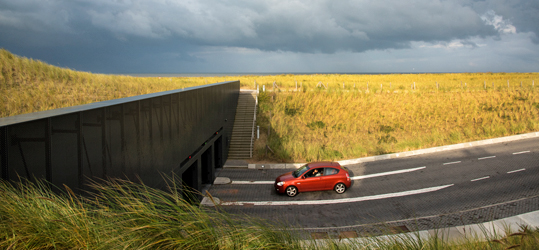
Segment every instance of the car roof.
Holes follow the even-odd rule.
[[[340,167],[340,164],[337,162],[331,162],[328,161],[324,162],[313,162],[306,164],[310,167],[308,168],[326,167]]]

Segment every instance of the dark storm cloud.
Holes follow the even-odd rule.
[[[486,36],[495,34],[493,27],[486,25],[481,18],[481,13],[475,12],[472,8],[449,1],[418,0],[414,1],[214,1],[66,1],[40,1],[6,1],[1,12],[2,25],[24,29],[32,29],[38,31],[62,32],[80,35],[84,35],[85,30],[97,28],[114,36],[120,41],[135,37],[141,37],[157,39],[181,39],[195,44],[206,45],[243,47],[270,50],[331,53],[340,50],[361,52],[366,50],[407,47],[410,41],[448,41],[452,39],[462,39],[474,36]]]
[[[100,2],[87,11],[93,25],[117,34],[120,39],[123,35],[130,35],[163,39],[178,37],[202,45],[243,47],[274,51],[278,50],[314,53],[319,52],[330,53],[342,50],[360,52],[365,50],[407,47],[410,41],[446,41],[471,37],[494,35],[495,31],[492,26],[485,25],[480,15],[469,7],[446,1],[417,0],[419,1],[266,1],[255,2],[231,1],[225,4],[220,1],[201,1],[176,3],[168,1],[148,1]]]
[[[195,54],[209,48],[245,48],[265,52],[283,52],[316,54],[320,53],[359,52],[411,48],[415,42],[438,44],[448,44],[455,40],[462,40],[463,45],[475,48],[474,38],[496,37],[509,32],[530,32],[530,38],[538,41],[539,28],[538,1],[513,0],[509,1],[500,0],[484,1],[462,0],[445,1],[441,0],[385,1],[354,0],[342,1],[327,0],[267,1],[242,0],[228,1],[206,0],[199,1],[141,0],[0,0],[0,46],[15,53],[70,67],[108,72],[144,68],[151,71],[156,68],[174,71],[177,66],[165,62],[181,62],[185,64],[200,62]],[[76,59],[84,56],[85,60]]]

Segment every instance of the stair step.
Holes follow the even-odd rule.
[[[250,155],[250,151],[241,151],[235,152],[229,151],[229,155]]]
[[[230,159],[246,159],[250,158],[250,154],[253,134],[253,123],[257,111],[256,104],[256,94],[250,93],[240,93],[237,106],[230,142],[228,157]]]

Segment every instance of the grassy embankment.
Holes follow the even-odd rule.
[[[136,77],[112,75],[94,74],[86,72],[80,72],[54,66],[35,60],[25,58],[14,55],[4,49],[0,49],[0,117],[4,117],[27,113],[47,110],[84,104],[158,92],[206,84],[208,79],[196,78],[166,78],[150,77]]]
[[[298,248],[299,241],[286,231],[280,231],[274,226],[254,218],[233,216],[217,210],[202,209],[180,198],[179,191],[174,180],[169,180],[170,188],[168,192],[154,189],[127,181],[119,180],[112,180],[93,185],[94,193],[83,198],[74,194],[68,189],[64,194],[55,194],[43,183],[31,184],[22,182],[15,185],[0,181],[0,249],[7,249],[265,249],[275,249]]]
[[[539,74],[503,74],[477,73],[475,74],[432,74],[410,75],[345,76],[336,77],[332,75],[294,76],[279,76],[281,81],[276,83],[280,88],[272,89],[273,82],[265,82],[267,92],[261,93],[258,120],[262,134],[261,139],[255,143],[255,159],[294,162],[304,162],[320,160],[338,160],[405,151],[518,134],[539,131],[539,92],[534,80],[539,78]],[[294,78],[304,86],[296,91]],[[265,144],[269,146],[275,153],[268,153],[267,158]],[[317,88],[317,82],[325,83]],[[262,83],[262,79],[257,79],[256,83]],[[370,82],[359,80],[364,78]]]

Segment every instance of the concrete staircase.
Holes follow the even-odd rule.
[[[256,111],[256,91],[240,91],[236,113],[235,120],[231,137],[228,159],[247,159],[252,158],[252,144],[254,128],[254,122]]]

